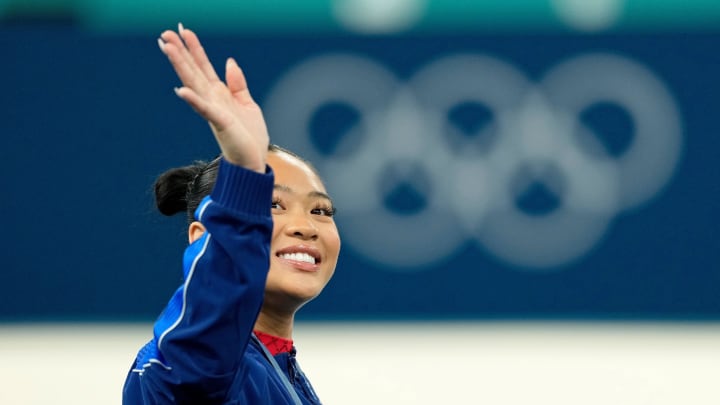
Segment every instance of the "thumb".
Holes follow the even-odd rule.
[[[238,99],[242,102],[252,102],[252,98],[249,91],[245,77],[241,69],[233,58],[228,58],[226,62],[226,81],[228,88],[234,97]]]

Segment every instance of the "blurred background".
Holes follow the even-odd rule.
[[[0,255],[0,402],[4,404],[67,403],[119,403],[122,382],[138,348],[150,338],[151,324],[181,280],[181,255],[186,242],[184,218],[164,218],[154,210],[151,190],[155,177],[165,170],[219,153],[205,122],[172,93],[178,81],[155,41],[161,32],[182,23],[199,34],[212,61],[220,69],[229,55],[237,58],[267,119],[272,141],[308,157],[319,169],[337,206],[343,248],[336,275],[324,293],[300,312],[296,339],[304,367],[326,403],[527,403],[715,404],[720,401],[711,378],[720,371],[720,266],[719,201],[720,100],[720,3],[714,0],[512,0],[500,1],[382,0],[226,1],[0,0],[0,174],[0,208],[5,215]]]

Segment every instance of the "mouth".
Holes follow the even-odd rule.
[[[286,253],[284,254],[278,254],[277,257],[285,260],[315,264],[319,261],[314,257],[306,253]]]
[[[319,251],[315,248],[302,245],[294,246],[282,249],[277,252],[275,256],[279,258],[279,259],[292,267],[307,271],[317,271],[318,267],[321,262],[321,256]]]

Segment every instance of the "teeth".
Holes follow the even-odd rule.
[[[315,264],[315,258],[310,255],[306,253],[285,253],[287,254],[282,254],[278,257],[280,257],[284,259],[295,261],[304,262]]]

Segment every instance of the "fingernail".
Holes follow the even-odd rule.
[[[180,93],[180,88],[178,87],[174,87],[174,91],[176,95],[180,96],[179,91]]]
[[[164,41],[160,38],[158,38],[158,44],[162,52],[163,51],[164,53],[165,49],[165,45]]]
[[[184,28],[182,23],[178,23],[178,32],[181,33],[183,33],[181,32],[185,29]]]

